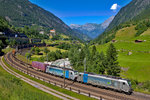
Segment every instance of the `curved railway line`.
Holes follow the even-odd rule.
[[[150,96],[148,95],[143,94],[134,92],[132,95],[126,95],[126,94],[113,91],[109,90],[96,87],[93,86],[80,83],[71,81],[66,79],[65,82],[65,88],[69,88],[67,89],[78,91],[76,92],[80,93],[84,92],[82,93],[89,95],[87,96],[96,97],[98,99],[102,99],[102,98],[106,100],[150,100]],[[27,66],[32,66],[18,59],[14,56],[12,56],[12,53],[9,53],[5,55],[5,60],[11,65],[15,68],[28,74],[31,76],[34,76],[36,78],[42,79],[42,80],[47,82],[50,83],[52,82],[53,83],[56,85],[56,84],[62,87],[63,87],[64,83],[64,79],[59,77],[54,76],[49,74],[44,73],[31,68],[31,67],[28,68]]]
[[[0,64],[4,70],[13,75],[17,77],[18,78],[19,78],[23,81],[33,86],[34,87],[39,89],[43,91],[56,97],[60,98],[64,100],[80,100],[76,98],[70,96],[57,91],[43,85],[39,83],[25,77],[19,74],[7,67],[3,61],[2,60],[3,57],[0,57]]]

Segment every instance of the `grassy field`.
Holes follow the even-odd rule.
[[[119,40],[129,40],[135,36],[136,32],[135,28],[134,30],[135,26],[131,26],[133,27],[128,27],[121,29],[118,31],[117,32],[115,37],[117,37],[114,39]]]
[[[28,61],[26,57],[19,54],[17,54],[16,57],[22,61],[26,62],[24,63],[28,63],[32,64],[32,63],[31,59],[29,62],[29,59]]]
[[[32,59],[31,60],[37,61],[41,61],[38,59],[41,57],[45,57],[46,55],[43,51],[43,49],[46,47],[40,47],[41,52],[40,53],[44,54],[42,55],[32,55],[31,57]],[[66,52],[67,50],[60,49],[55,47],[47,47],[52,53],[52,51],[55,52],[56,50],[60,50],[62,52]]]
[[[127,69],[124,73],[124,71],[121,73],[122,77],[138,80],[140,82],[141,82],[145,81],[150,80],[150,73],[149,75],[150,69],[150,29],[149,29],[142,34],[142,35],[138,37],[134,37],[136,33],[136,29],[135,31],[134,26],[130,26],[132,27],[124,28],[120,30],[116,33],[116,39],[115,37],[116,42],[112,44],[114,44],[117,50],[119,55],[118,54],[118,59],[120,66],[125,68]],[[102,50],[105,54],[110,43],[109,43],[102,45],[98,45],[96,46],[98,51],[101,52]],[[146,40],[145,42],[137,43],[133,42],[137,39],[142,40]],[[129,52],[133,53],[130,55],[128,55],[128,51]]]
[[[55,97],[37,89],[32,86],[31,86],[17,78],[9,74],[0,66],[0,100],[60,100],[59,98]]]
[[[66,50],[61,49],[54,47],[47,47],[50,51],[54,51],[55,53],[56,50],[60,50],[61,52],[65,52]],[[42,50],[46,47],[40,47],[41,51]]]
[[[4,59],[3,57],[3,62],[11,69],[19,74],[20,74],[32,80],[40,83],[51,88],[55,90],[63,93],[71,96],[82,100],[94,100],[96,99],[92,98],[82,95],[79,94],[65,89],[52,85],[37,79],[29,76],[19,71],[7,64],[7,63]],[[31,99],[34,100],[45,100],[43,99]],[[50,98],[48,99],[46,100],[54,100]],[[6,99],[1,99],[4,100]],[[58,99],[53,99],[56,100]],[[15,98],[14,100],[16,100]]]
[[[2,49],[2,52],[6,53],[5,54],[13,50],[13,48],[9,48],[11,47],[4,49]]]

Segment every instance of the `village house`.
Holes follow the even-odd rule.
[[[135,40],[135,43],[140,43],[144,41],[141,40]]]
[[[50,31],[50,36],[55,36],[56,35],[56,31],[57,30],[53,29],[51,30]]]

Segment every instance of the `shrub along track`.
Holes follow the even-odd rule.
[[[126,95],[126,94],[113,91],[107,90],[108,89],[103,89],[91,86],[92,85],[87,85],[76,82],[70,81],[71,80],[66,80],[65,83],[66,84],[65,88],[72,88],[70,89],[74,90],[72,89],[77,90],[80,92],[84,92],[87,93],[92,96],[92,95],[97,97],[101,97],[108,100],[118,100],[116,99],[121,100],[150,100],[150,97],[148,96],[133,93],[132,95]],[[31,68],[28,68],[28,74],[33,75],[49,82],[54,82],[52,83],[60,84],[62,87],[64,83],[63,84],[64,80],[62,78],[51,75],[38,71],[35,70]],[[29,65],[19,60],[13,56],[12,55],[11,53],[8,53],[5,58],[8,58],[6,59],[11,65],[13,62],[14,67],[16,66],[17,69],[20,69],[27,73],[27,67],[25,66],[29,66]]]

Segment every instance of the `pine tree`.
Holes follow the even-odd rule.
[[[61,59],[62,58],[62,54],[60,50],[56,50],[55,54],[56,52],[56,57],[57,59]]]
[[[106,59],[105,56],[103,52],[101,52],[99,58],[100,56],[99,67],[98,66],[99,70],[98,68],[99,74],[104,74],[106,69],[106,61],[105,63]]]
[[[94,56],[95,55],[97,50],[96,49],[95,44],[92,48],[92,56]]]
[[[0,55],[2,50],[2,45],[3,45],[2,41],[0,39]]]
[[[119,76],[121,69],[119,65],[117,64],[119,64],[117,60],[117,54],[118,54],[116,50],[116,49],[112,43],[111,43],[107,51],[107,61],[106,59],[107,67],[107,73],[108,75]]]

